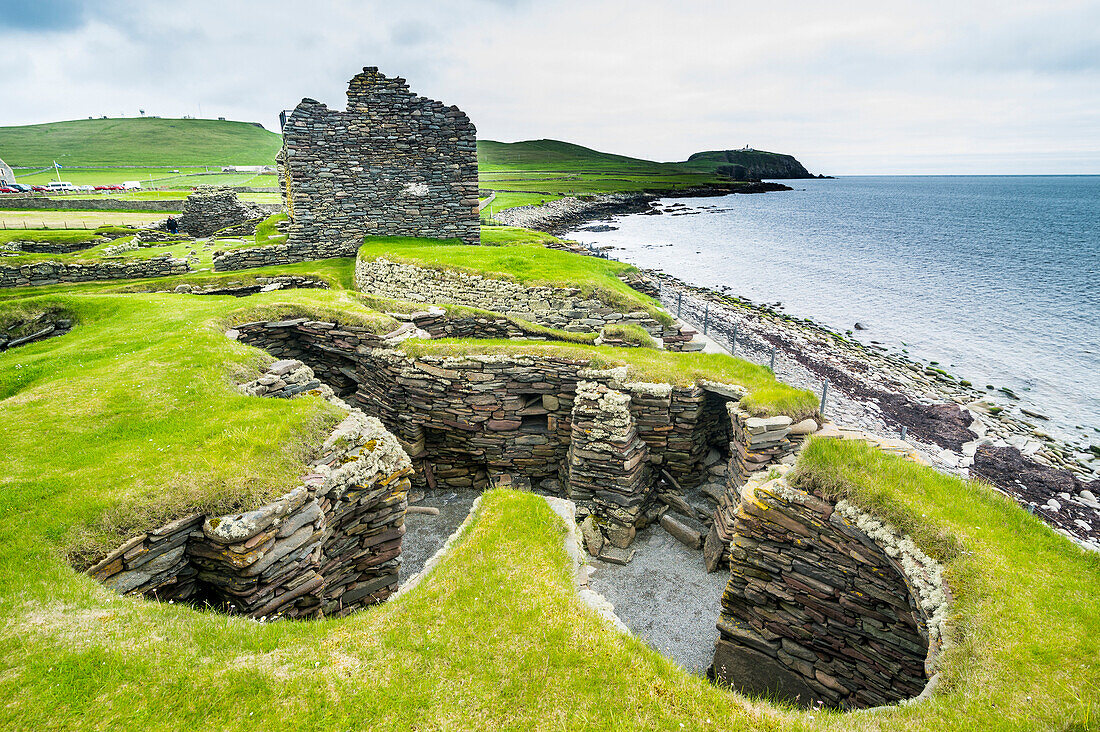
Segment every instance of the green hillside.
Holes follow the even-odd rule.
[[[712,172],[737,179],[753,178],[757,179],[776,178],[808,178],[813,177],[801,163],[790,155],[757,150],[723,150],[694,153],[690,156],[686,164],[693,169]]]
[[[251,123],[201,119],[133,118],[79,120],[11,127],[0,127],[0,158],[13,166],[50,166],[54,160],[63,165],[84,166],[136,165],[144,166],[224,165],[228,164],[249,165],[273,164],[275,156],[281,146],[281,136]]]
[[[601,152],[571,143],[545,139],[508,143],[480,139],[477,144],[479,167],[482,171],[528,170],[532,169],[566,171],[604,171],[671,174],[687,172],[678,164],[657,162]]]
[[[800,162],[790,155],[756,150],[728,150],[693,153],[685,162],[658,162],[602,152],[570,143],[546,139],[508,143],[485,140],[478,141],[479,170],[482,174],[527,172],[558,173],[607,173],[657,176],[716,176],[723,179],[748,180],[775,178],[808,178],[813,177]]]

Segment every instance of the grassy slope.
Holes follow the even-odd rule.
[[[509,143],[481,140],[477,142],[479,169],[486,171],[524,171],[535,170],[628,172],[662,174],[682,172],[677,164],[662,163],[606,153],[570,143],[547,139]]]
[[[272,164],[282,141],[279,135],[245,122],[197,119],[191,120],[175,119],[133,118],[135,119],[81,120],[0,128],[0,155],[11,166],[49,166],[55,160],[63,166],[132,165],[148,166],[211,165],[233,164],[244,165]]]
[[[563,195],[584,195],[630,191],[663,190],[711,184],[718,181],[710,171],[690,168],[678,163],[663,163],[600,152],[574,144],[551,140],[540,140],[510,143],[481,140],[478,144],[480,187],[515,194],[524,194],[528,197],[521,201],[511,201],[503,197],[499,203],[494,202],[494,209],[534,203],[533,197],[550,200]]]

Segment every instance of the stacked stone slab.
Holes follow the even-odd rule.
[[[777,463],[797,450],[803,438],[790,439],[791,418],[784,416],[765,418],[754,417],[731,401],[727,406],[731,428],[730,456],[726,472],[726,488],[719,499],[705,550],[708,572],[726,566],[729,561],[729,548],[735,533],[735,515],[741,489],[754,475],[761,475],[768,467]]]
[[[476,129],[462,110],[413,94],[404,79],[386,77],[375,67],[367,67],[349,83],[347,111],[332,110],[312,99],[303,99],[290,116],[283,130],[284,146],[277,159],[281,188],[291,223],[284,254],[296,260],[331,256],[332,246],[343,252],[342,256],[354,256],[366,235],[391,235],[444,239],[457,238],[467,244],[478,244],[480,235],[477,188]]]
[[[205,295],[228,295],[242,297],[264,292],[270,292],[288,289],[329,289],[329,284],[323,280],[301,275],[279,275],[271,277],[257,277],[253,283],[245,284],[241,282],[224,282],[205,284],[190,284],[186,283],[174,286],[170,290],[150,288],[148,292],[164,292],[169,291],[182,294]]]
[[[66,242],[60,241],[15,240],[0,245],[0,251],[18,253],[18,252],[31,253],[67,254],[88,249],[108,240],[108,237],[94,237],[87,240]]]
[[[807,707],[819,703],[841,708],[878,706],[920,694],[933,671],[935,654],[948,608],[941,567],[917,548],[912,541],[842,501],[835,504],[812,493],[792,488],[782,476],[771,480],[750,482],[742,488],[736,508],[730,579],[723,597],[711,677],[753,695],[772,695]]]
[[[321,380],[377,418],[397,436],[416,467],[412,483],[419,489],[483,488],[501,481],[530,484],[550,493],[571,492],[569,451],[574,437],[574,407],[579,382],[590,382],[625,395],[633,428],[645,451],[645,457],[644,504],[652,506],[657,475],[664,471],[678,491],[724,475],[733,431],[730,408],[746,394],[740,386],[704,381],[692,386],[630,382],[626,368],[592,369],[588,361],[548,356],[485,354],[455,357],[425,355],[413,358],[390,346],[406,335],[425,332],[406,323],[384,336],[358,327],[300,319],[239,325],[228,334],[282,358],[300,359],[311,366]],[[609,489],[607,495],[591,502],[597,512],[623,504],[622,494]],[[645,526],[657,516],[647,509],[635,514],[635,527]],[[617,479],[636,480],[625,463],[614,469]],[[583,408],[576,418],[596,419]],[[708,516],[704,505],[690,516]],[[581,506],[590,505],[587,493]],[[744,480],[737,471],[737,486]]]
[[[381,347],[392,342],[387,335],[380,335],[366,328],[333,322],[317,321],[306,318],[295,318],[282,321],[258,321],[240,324],[226,334],[245,343],[262,348],[272,355],[284,359],[300,360],[308,364],[319,379],[334,390],[336,394],[343,396],[356,392],[362,378],[358,368],[358,350]]]
[[[640,516],[647,503],[652,503],[652,472],[648,460],[648,447],[639,437],[630,408],[631,398],[629,394],[592,381],[580,381],[577,385],[571,416],[572,429],[568,455],[568,483],[570,497],[577,505],[581,515],[593,514],[603,533],[614,546],[624,550],[632,542]]]
[[[205,237],[225,228],[263,219],[266,215],[264,211],[250,204],[240,201],[235,191],[225,187],[199,186],[185,200],[179,222],[180,230],[194,237]]]
[[[125,261],[71,262],[44,261],[8,267],[0,266],[0,287],[39,286],[68,282],[77,282],[162,277],[188,273],[192,270],[186,260],[173,258],[167,254],[145,259]]]
[[[488,311],[550,327],[572,332],[596,332],[607,325],[637,324],[654,337],[661,337],[664,327],[646,311],[622,312],[618,307],[602,301],[596,296],[586,296],[580,289],[543,286],[527,287],[517,282],[481,276],[477,274],[433,269],[379,259],[374,260],[360,259],[356,265],[356,287],[363,292],[385,298],[428,303],[461,305]]]
[[[299,487],[252,511],[217,517],[192,515],[131,539],[87,571],[120,593],[209,604],[229,612],[260,618],[282,617],[297,618],[341,615],[384,599],[397,590],[400,546],[412,465],[394,437],[376,419],[353,409],[327,438],[317,459]],[[300,362],[283,359],[257,380],[241,386],[242,393],[286,398],[311,393],[348,408]]]

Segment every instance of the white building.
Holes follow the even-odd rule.
[[[4,163],[5,162],[0,158],[0,185],[8,185],[16,183],[15,175],[11,167]]]

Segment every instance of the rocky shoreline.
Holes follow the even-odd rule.
[[[660,271],[645,271],[658,286],[662,302],[673,313],[699,328],[706,320],[709,336],[727,347],[734,341],[736,355],[769,364],[774,353],[776,375],[783,381],[819,392],[827,382],[826,415],[838,423],[884,434],[898,435],[903,429],[909,442],[920,449],[938,469],[964,477],[980,478],[1082,546],[1100,552],[1100,460],[1053,437],[1022,414],[1011,412],[1012,396],[981,389],[874,345],[866,345],[817,323],[722,292],[697,287]],[[657,197],[644,194],[622,194],[589,200],[563,199],[544,206],[505,210],[496,216],[499,222],[558,234],[617,214],[647,212]],[[576,251],[590,253],[578,244]]]
[[[542,205],[515,207],[498,212],[494,217],[495,221],[504,225],[533,229],[556,235],[563,234],[588,222],[631,213],[660,214],[661,210],[653,206],[659,198],[704,197],[714,197],[732,194],[747,194],[793,190],[787,185],[770,182],[750,182],[728,187],[716,187],[704,186],[664,191],[612,194],[587,197],[570,197],[554,200]]]

